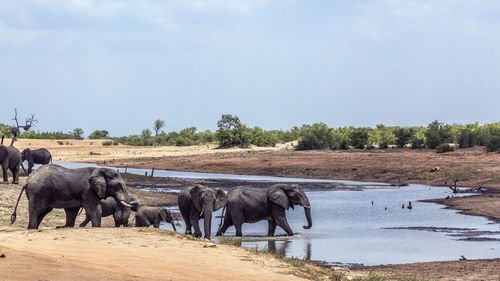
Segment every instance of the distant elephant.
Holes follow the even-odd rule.
[[[225,206],[227,200],[227,196],[224,191],[218,188],[213,189],[200,185],[186,188],[179,193],[178,200],[179,209],[186,225],[186,234],[191,234],[191,227],[194,227],[194,237],[201,237],[202,235],[199,225],[199,220],[203,215],[204,221],[204,230],[206,239],[210,239],[211,235],[211,223],[212,213]]]
[[[224,221],[223,226],[217,231],[217,236],[224,234],[228,227],[234,225],[236,229],[236,236],[242,236],[242,224],[246,222],[253,223],[263,220],[268,220],[268,236],[274,236],[276,225],[280,226],[289,236],[294,235],[287,221],[285,212],[290,207],[293,209],[295,205],[303,206],[308,225],[302,227],[309,230],[312,226],[310,203],[308,198],[298,185],[276,184],[264,190],[257,189],[246,186],[235,187],[228,192],[227,212],[224,217]]]
[[[48,164],[52,162],[52,157],[50,153],[47,149],[43,148],[32,150],[29,148],[25,148],[21,153],[21,165],[22,167],[22,162],[27,161],[28,161],[28,168],[27,175],[31,174],[32,168],[35,164],[41,164],[43,165]]]
[[[0,143],[0,162],[2,166],[3,178],[4,182],[8,182],[8,170],[12,171],[13,180],[13,184],[19,184],[19,170],[21,163],[21,156],[18,149],[13,146],[14,145],[6,146]]]
[[[125,226],[129,226],[128,222],[131,212],[131,208],[126,207],[119,203],[113,197],[109,197],[100,201],[100,206],[102,214],[102,217],[113,216],[115,223],[115,227]],[[85,220],[78,227],[84,227],[91,221],[91,217],[87,214]],[[134,206],[139,203],[137,201],[134,197],[130,196],[130,205]]]
[[[148,227],[153,224],[154,228],[159,228],[160,222],[163,221],[170,223],[172,226],[174,231],[176,231],[175,223],[171,212],[168,210],[162,207],[144,206],[140,206],[137,210],[135,216],[135,227]]]
[[[34,171],[27,179],[21,191],[11,218],[11,223],[15,222],[18,203],[23,191],[26,189],[26,194],[29,201],[28,205],[29,209],[29,222],[28,229],[38,229],[39,225],[45,216],[54,208],[64,208],[66,215],[66,223],[63,227],[74,227],[76,217],[80,208],[83,207],[87,215],[90,217],[93,227],[100,227],[102,212],[100,206],[100,200],[112,197],[126,207],[133,207],[129,204],[130,200],[125,183],[118,172],[112,169],[91,167],[76,169],[70,169],[54,164],[50,164],[42,166]]]

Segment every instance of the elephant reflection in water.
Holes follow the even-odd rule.
[[[291,240],[279,241],[277,242],[284,242],[276,244],[276,240],[268,240],[267,243],[267,249],[270,251],[280,255],[285,256],[288,248],[291,244]],[[311,260],[311,243],[308,239],[305,251],[304,259],[307,260]]]

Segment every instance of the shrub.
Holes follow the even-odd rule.
[[[487,140],[486,148],[488,152],[491,152],[500,151],[500,136],[492,135],[491,137],[490,135],[488,142]]]
[[[296,150],[306,150],[319,149],[334,148],[334,143],[333,130],[323,123],[318,123],[311,126],[304,130],[303,135],[299,141]]]
[[[354,129],[350,131],[350,135],[349,136],[351,141],[351,145],[356,148],[361,149],[363,149],[368,143],[368,129],[366,128],[354,128]]]
[[[96,130],[89,135],[89,139],[105,139],[109,137],[109,132],[105,130]]]
[[[436,147],[436,152],[439,153],[443,153],[447,152],[454,151],[454,147],[449,145],[449,144],[445,143],[447,144],[442,144]]]
[[[60,145],[64,145],[64,142],[62,141],[58,141],[56,142]]]
[[[113,141],[106,141],[101,143],[103,144],[101,145],[106,146],[111,146],[113,143]]]
[[[426,143],[426,147],[433,149],[442,144],[448,143],[453,141],[451,130],[451,126],[440,122],[436,120],[429,124],[425,133]]]
[[[396,145],[400,148],[405,147],[406,143],[407,145],[412,135],[412,133],[408,127],[400,127],[395,130],[394,134],[396,138]]]

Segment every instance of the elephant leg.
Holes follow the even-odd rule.
[[[39,226],[39,225],[45,216],[53,210],[53,208],[48,208],[43,211],[39,213],[38,218],[38,224],[37,229]]]
[[[229,210],[224,217],[224,219],[222,227],[217,231],[216,236],[220,236],[224,234],[229,227],[233,225],[233,224],[230,213],[229,214]]]
[[[275,217],[276,224],[282,228],[287,234],[287,235],[292,236],[293,234],[293,232],[286,219],[286,217],[282,216],[284,217],[276,218]]]
[[[120,227],[121,224],[122,226],[122,212],[118,211],[117,211],[113,213],[113,217],[115,222],[115,227]]]
[[[19,167],[15,167],[17,168],[11,169],[11,170],[13,177],[13,184],[18,184],[19,182]]]
[[[80,208],[79,207],[77,208],[65,208],[66,220],[66,224],[63,226],[58,226],[55,228],[73,227],[74,227],[77,215]]]
[[[190,222],[190,210],[184,207],[179,206],[180,211],[183,219],[186,226],[185,233],[187,235],[191,235],[192,233],[192,226]]]
[[[42,198],[37,198],[37,196],[31,195],[28,204],[29,216],[29,220],[28,229],[38,229],[42,219],[43,219],[45,215],[49,213],[52,209],[47,206],[47,200]]]
[[[34,166],[34,163],[33,162],[29,162],[28,165],[28,175],[31,174],[33,166]]]
[[[241,237],[242,235],[242,223],[238,221],[239,222],[235,222],[234,224],[236,231],[236,236]]]
[[[273,221],[269,220],[268,223],[268,236],[274,236],[276,227],[276,223]]]
[[[78,226],[80,227],[85,227],[91,220],[89,216],[86,216],[85,220]]]
[[[3,178],[4,182],[8,182],[8,172],[7,163],[4,162],[2,165]]]
[[[201,230],[199,226],[199,217],[201,215],[197,212],[196,211],[192,210],[190,216],[190,222],[194,229],[194,236],[199,238],[200,236],[201,238],[202,234]]]
[[[275,224],[276,224],[282,228],[287,234],[287,235],[292,236],[293,232],[287,221],[285,211],[282,207],[277,206],[273,206],[272,209],[272,214]]]

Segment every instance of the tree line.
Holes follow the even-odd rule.
[[[265,130],[260,127],[250,127],[245,124],[236,116],[229,114],[223,114],[217,124],[217,130],[214,132],[207,130],[201,132],[195,127],[190,127],[177,131],[166,132],[161,129],[165,126],[165,122],[159,119],[154,122],[152,129],[147,128],[142,130],[140,134],[112,138],[107,130],[96,130],[89,135],[88,139],[112,139],[105,145],[118,144],[141,146],[163,146],[168,145],[185,146],[212,143],[217,144],[221,147],[230,147],[237,146],[245,148],[252,146],[274,146],[278,143],[284,143],[292,141],[298,141],[296,150],[330,149],[335,150],[360,149],[386,149],[392,147],[419,149],[426,148],[435,149],[439,152],[444,152],[459,148],[464,148],[476,146],[485,146],[488,152],[500,151],[500,122],[494,122],[481,125],[477,122],[469,124],[446,124],[436,120],[425,126],[388,126],[380,124],[375,127],[357,127],[351,126],[332,128],[323,123],[318,123],[310,125],[295,126],[288,130]],[[83,139],[84,131],[80,128],[76,128],[72,131],[67,133],[59,132],[49,132],[29,131],[21,133],[19,138],[40,139]],[[9,137],[7,129],[9,126],[0,123],[0,134]]]

